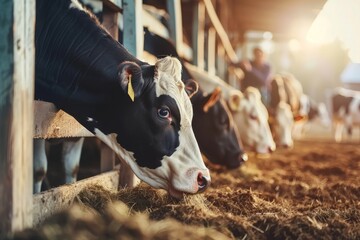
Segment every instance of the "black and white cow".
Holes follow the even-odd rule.
[[[237,126],[234,123],[231,113],[221,95],[221,90],[218,89],[210,92],[203,92],[201,88],[199,90],[191,99],[193,106],[194,113],[193,122],[193,129],[201,151],[207,158],[207,159],[213,163],[225,166],[229,168],[236,168],[238,167],[247,160],[247,156],[244,152],[238,132]],[[154,56],[159,58],[170,55],[170,56],[177,57],[183,63],[172,42],[156,34],[152,33],[146,28],[144,35],[144,50]],[[191,79],[197,80],[197,78],[192,75],[184,64],[182,64],[182,78],[185,83]],[[152,57],[147,54],[148,59]]]
[[[166,57],[158,60],[155,65],[150,65],[135,58],[120,44],[112,38],[93,16],[83,9],[76,0],[58,0],[54,1],[38,0],[36,8],[36,69],[35,98],[53,103],[71,115],[115,151],[126,163],[139,178],[154,187],[168,190],[171,195],[177,197],[184,193],[197,193],[205,190],[210,181],[210,175],[202,160],[201,154],[193,132],[191,124],[193,113],[190,100],[186,93],[184,84],[181,80],[181,64],[176,58]]]
[[[303,94],[300,99],[300,108],[298,114],[299,118],[296,122],[295,120],[292,133],[294,139],[301,139],[305,133],[309,131],[309,127],[310,123],[316,123],[327,128],[331,126],[330,116],[325,104],[321,101],[320,103],[316,102],[307,95]]]
[[[329,115],[324,103],[317,104],[304,93],[301,83],[292,74],[286,73],[275,75],[271,83],[271,100],[269,106],[269,111],[273,117],[272,116],[275,134],[280,145],[286,147],[293,147],[293,138],[300,138],[304,130],[304,125],[310,121],[315,121],[318,119],[322,125],[329,126],[330,122]]]
[[[208,73],[196,67],[189,64],[184,65],[198,81],[199,85],[207,91],[213,91],[213,89],[219,88],[222,90],[222,94],[230,109],[236,125],[239,131],[241,139],[246,146],[252,151],[256,152],[258,154],[267,154],[273,152],[276,148],[270,129],[268,121],[268,113],[266,108],[261,101],[260,94],[256,88],[250,87],[243,92],[240,91],[231,86],[217,76],[208,74]]]
[[[332,96],[332,111],[333,121],[335,129],[335,142],[341,142],[344,129],[346,130],[348,135],[352,135],[354,125],[355,126],[360,126],[360,91],[349,90],[342,88],[338,88],[333,91]]]

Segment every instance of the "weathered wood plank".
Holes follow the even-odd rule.
[[[204,52],[205,32],[204,34],[205,28],[205,7],[203,2],[199,1],[195,6],[194,11],[193,26],[192,28],[193,32],[192,36],[193,36],[192,42],[193,50],[193,64],[198,66],[199,68],[204,69]]]
[[[122,1],[120,0],[102,0],[102,1],[104,5],[105,6],[109,9],[113,10],[111,11],[122,13],[123,9],[122,8]]]
[[[220,21],[212,4],[211,0],[201,0],[204,2],[207,13],[212,23],[212,24],[216,30],[224,48],[229,58],[232,62],[237,63],[239,60],[233,48],[225,30],[222,25]]]
[[[34,110],[35,112],[34,116],[35,122],[34,134],[34,138],[52,138],[75,137],[87,137],[94,135],[79,123],[71,116],[63,111],[56,108],[54,104],[46,102],[39,101],[35,101],[35,106]]]
[[[167,10],[170,17],[169,20],[169,24],[170,38],[174,41],[176,48],[176,49],[180,56],[183,56],[183,46],[182,48],[183,42],[182,19],[181,4],[180,0],[167,0]]]
[[[34,42],[35,10],[35,0],[24,0],[12,1],[0,0],[0,4],[2,12],[0,16],[0,92],[0,200],[0,232],[4,233],[21,229],[31,226],[32,222],[32,217],[31,213],[32,205],[32,184],[33,180],[32,171],[32,163],[31,159],[32,153],[33,113],[34,81]]]
[[[220,78],[225,79],[227,78],[227,64],[225,60],[226,59],[226,55],[224,47],[220,44],[217,44],[217,53],[216,58],[217,74]]]
[[[117,10],[115,10],[105,3],[107,2],[103,2],[103,21],[102,23],[104,26],[112,36],[114,39],[119,40],[118,33],[118,20],[119,14]]]
[[[123,0],[123,22],[124,30],[123,28],[124,39],[123,43],[124,47],[128,49],[130,53],[139,58],[143,57],[142,56],[143,48],[143,28],[141,16],[142,10],[142,0]]]
[[[207,58],[206,70],[207,70],[209,74],[214,75],[216,74],[215,62],[216,48],[216,33],[215,29],[211,27],[211,28],[208,29],[207,40]]]
[[[109,171],[114,169],[115,163],[115,152],[106,145],[107,144],[102,143],[101,145],[100,154],[101,161],[100,162],[100,171],[101,173]]]
[[[115,170],[110,172],[102,174],[73,183],[74,184],[65,185],[34,195],[33,200],[33,222],[34,226],[37,226],[47,218],[55,213],[68,208],[73,203],[75,198],[81,190],[92,185],[99,185],[107,189],[113,190],[117,190],[119,185],[119,170]]]

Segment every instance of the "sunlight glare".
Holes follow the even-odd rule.
[[[328,0],[325,4],[323,8],[315,19],[307,34],[307,40],[310,42],[320,44],[326,44],[332,42],[337,38],[341,41],[345,49],[347,49],[349,57],[353,62],[360,62],[360,13],[360,0]]]

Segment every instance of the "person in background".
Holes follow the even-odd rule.
[[[270,96],[269,95],[269,89],[271,73],[271,68],[270,64],[265,61],[265,57],[264,53],[261,48],[255,47],[253,50],[253,60],[249,61],[248,60],[244,60],[240,62],[239,66],[244,72],[244,78],[240,81],[241,90],[243,91],[250,86],[258,88],[261,94],[263,103],[268,106]]]

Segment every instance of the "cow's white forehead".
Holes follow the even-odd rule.
[[[71,0],[71,2],[69,8],[76,8],[80,10],[84,11],[84,8],[82,6],[78,1],[79,0]]]
[[[155,73],[156,92],[156,96],[164,95],[168,95],[173,98],[176,102],[180,112],[181,118],[181,125],[182,127],[191,125],[193,114],[191,103],[186,93],[184,84],[181,80],[181,71],[182,69],[180,61],[178,59],[171,57],[167,57],[160,59],[156,62],[155,67],[156,68]]]

